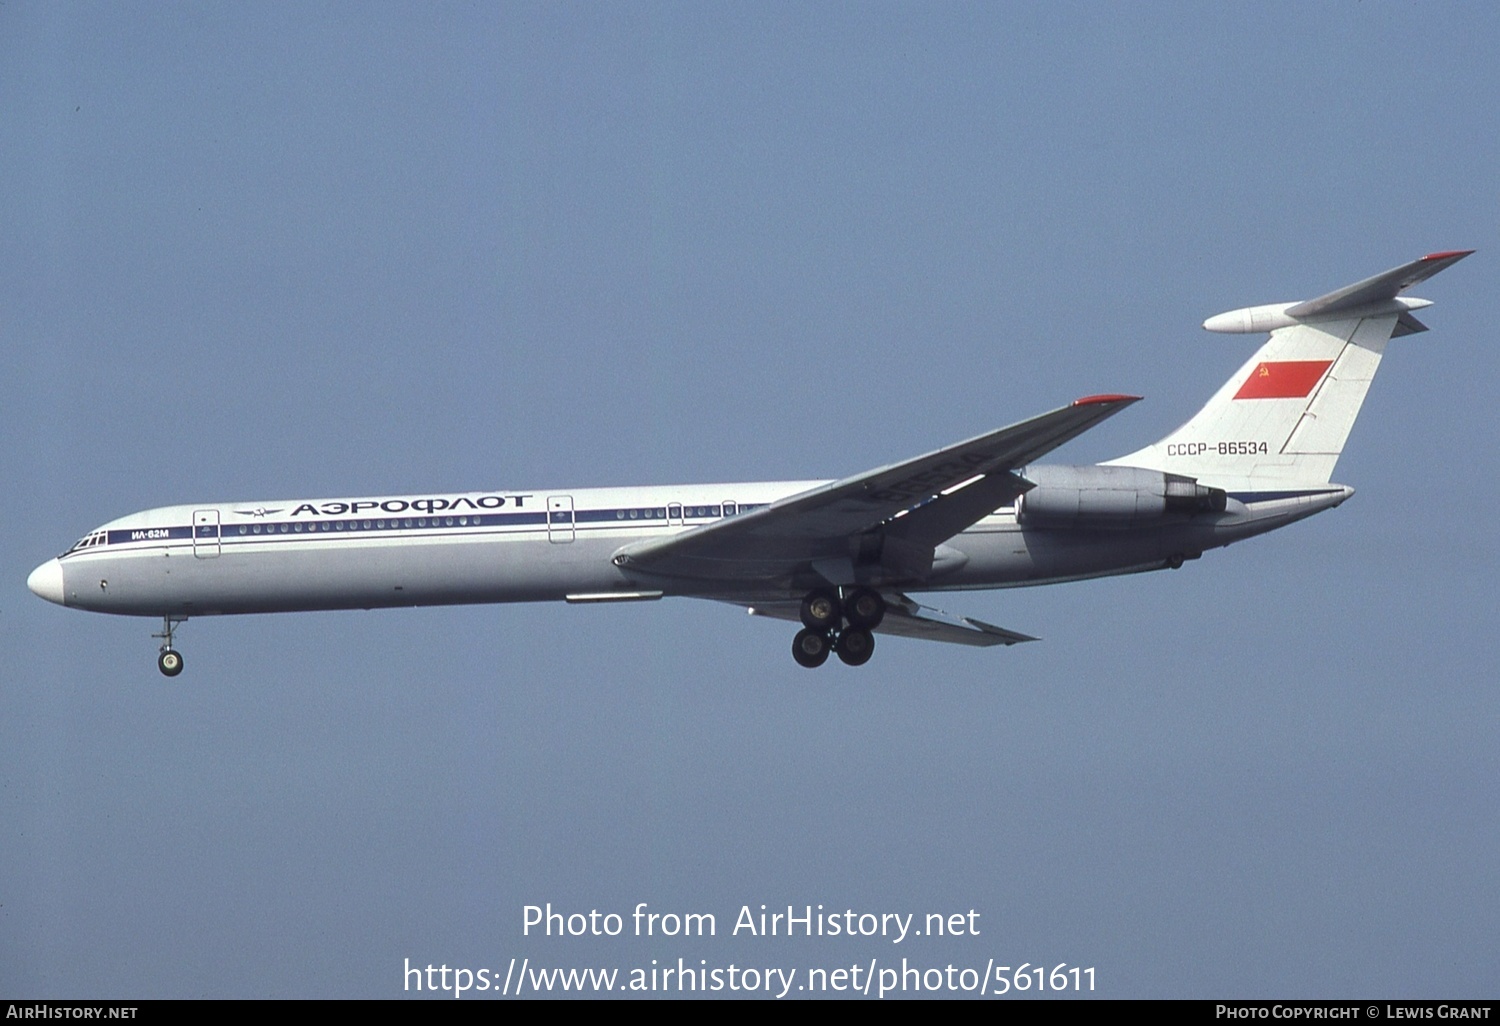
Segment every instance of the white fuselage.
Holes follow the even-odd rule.
[[[711,579],[653,576],[617,566],[611,559],[621,547],[698,528],[818,487],[825,482],[793,481],[528,492],[506,491],[351,499],[184,505],[148,510],[107,523],[31,575],[31,590],[62,605],[117,614],[180,617],[237,613],[505,602],[649,598],[678,595],[761,601],[796,596],[805,585],[788,578]],[[1338,485],[1287,495],[1246,495],[1223,513],[1128,529],[1040,529],[1019,524],[1013,507],[1001,508],[950,540],[931,574],[903,586],[934,591],[1021,586],[1160,568],[1336,505],[1351,493]]]

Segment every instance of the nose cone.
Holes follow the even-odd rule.
[[[63,569],[58,559],[54,558],[36,568],[29,576],[27,582],[28,588],[35,594],[42,598],[59,605],[64,604],[64,578]]]

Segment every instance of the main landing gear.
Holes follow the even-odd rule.
[[[792,648],[794,659],[802,667],[815,668],[827,661],[830,652],[835,652],[846,665],[859,666],[868,661],[874,650],[873,629],[878,626],[885,614],[886,602],[875,589],[861,586],[847,589],[814,589],[803,598],[800,613],[804,628],[795,636]]]
[[[173,648],[175,629],[180,624],[186,622],[187,617],[174,617],[169,615],[164,617],[163,631],[153,634],[153,638],[162,639],[158,659],[158,668],[164,676],[174,677],[182,672],[184,665],[182,654]]]

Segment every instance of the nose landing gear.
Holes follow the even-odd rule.
[[[861,666],[873,655],[874,639],[871,632],[885,616],[886,602],[877,590],[863,586],[847,589],[815,589],[802,598],[800,614],[805,628],[795,636],[792,648],[795,661],[805,668],[816,668],[826,662],[830,652],[835,652],[847,666]]]
[[[176,626],[187,621],[187,617],[175,617],[168,615],[163,618],[163,630],[152,635],[153,638],[162,639],[158,659],[158,669],[164,676],[174,677],[182,672],[184,665],[182,654],[173,648],[173,644]]]

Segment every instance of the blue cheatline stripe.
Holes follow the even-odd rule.
[[[455,530],[483,527],[537,526],[546,524],[546,514],[541,512],[511,514],[489,514],[454,516],[426,516],[418,518],[388,517],[286,521],[260,521],[252,523],[190,527],[116,529],[108,532],[108,544],[145,543],[185,539],[242,538],[248,540],[295,540],[308,537],[327,537],[412,531]]]
[[[143,544],[185,540],[221,538],[226,540],[265,541],[291,541],[311,537],[332,538],[371,533],[384,534],[423,531],[547,526],[549,522],[546,511],[470,514],[461,515],[389,516],[350,518],[309,518],[296,520],[256,521],[235,524],[114,529],[107,532],[106,545]],[[667,525],[667,506],[552,512],[551,524],[588,523],[627,525],[634,524]],[[687,523],[717,519],[723,515],[720,505],[683,506],[683,519]],[[762,508],[765,504],[740,504],[740,513]],[[69,551],[86,551],[88,547]]]

